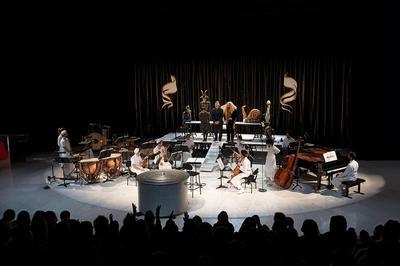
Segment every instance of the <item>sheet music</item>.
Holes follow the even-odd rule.
[[[334,151],[330,151],[323,154],[323,155],[325,162],[327,162],[336,161],[337,159],[336,152]]]

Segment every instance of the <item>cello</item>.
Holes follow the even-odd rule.
[[[274,178],[276,184],[285,189],[287,189],[292,185],[294,177],[294,169],[296,168],[297,162],[297,156],[299,152],[301,139],[299,139],[296,154],[287,155],[284,160],[285,162],[283,166],[279,169],[277,171]]]
[[[232,173],[228,181],[226,182],[229,183],[230,183],[231,180],[242,171],[240,169],[240,164],[242,157],[243,156],[232,149],[231,150],[233,151],[235,159],[236,165],[236,166],[232,171]]]

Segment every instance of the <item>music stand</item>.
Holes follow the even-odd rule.
[[[105,149],[100,151],[98,158],[99,160],[102,159],[107,158],[105,157],[110,157],[113,150],[112,148],[110,149]]]
[[[215,189],[223,188],[227,188],[227,186],[222,185],[222,179],[228,179],[228,177],[223,175],[223,174],[224,171],[228,171],[232,169],[226,167],[222,161],[221,157],[220,159],[219,157],[217,160],[220,170],[220,177],[217,178],[220,179],[220,185]]]

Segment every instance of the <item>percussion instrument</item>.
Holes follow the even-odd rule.
[[[112,153],[111,156],[101,159],[101,166],[104,171],[108,177],[113,176],[114,176],[119,172],[121,164],[122,164],[122,158],[121,154],[117,153]]]
[[[117,170],[119,170],[122,164],[122,154],[120,153],[111,153],[111,156],[109,157],[116,158],[115,160],[116,164]]]
[[[88,183],[93,183],[98,181],[100,171],[101,167],[100,161],[96,158],[92,158],[90,159],[84,159],[79,161],[79,165],[80,173],[84,180]]]

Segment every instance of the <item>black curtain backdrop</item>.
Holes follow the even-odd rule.
[[[133,116],[131,122],[135,125],[134,134],[140,136],[154,136],[173,131],[182,124],[181,114],[187,104],[191,106],[193,119],[198,121],[199,106],[201,90],[208,90],[212,107],[216,99],[223,104],[231,100],[239,108],[246,103],[248,112],[253,108],[257,108],[265,113],[265,103],[269,98],[272,103],[272,125],[277,134],[283,134],[290,129],[297,136],[306,133],[310,135],[313,142],[326,145],[352,146],[351,100],[352,72],[352,58],[344,57],[317,56],[313,57],[271,57],[241,56],[239,57],[214,57],[187,59],[182,58],[174,59],[164,57],[139,59],[129,65],[129,84],[132,94],[128,96],[132,102],[131,109]],[[297,99],[292,104],[295,110],[292,114],[281,109],[279,102],[280,96],[289,90],[283,87],[283,77],[286,72],[298,82]],[[174,107],[161,109],[163,104],[161,90],[163,85],[170,81],[170,75],[175,75],[178,91],[171,96]]]

